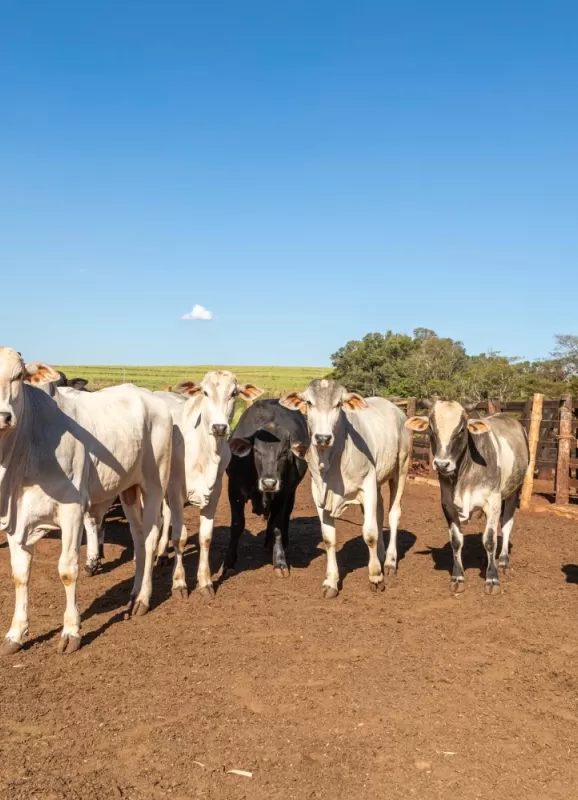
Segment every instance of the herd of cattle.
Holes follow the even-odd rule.
[[[384,398],[364,398],[329,379],[314,380],[304,392],[290,392],[278,400],[256,400],[264,392],[251,384],[240,385],[231,371],[209,371],[199,384],[187,380],[171,391],[154,392],[128,384],[88,393],[84,379],[70,380],[44,363],[25,364],[19,352],[0,346],[0,529],[7,533],[15,593],[15,612],[1,651],[6,654],[18,652],[28,631],[28,586],[34,545],[47,531],[60,529],[62,545],[58,568],[67,599],[58,652],[71,653],[80,647],[80,618],[76,596],[81,539],[86,529],[88,574],[96,572],[102,556],[104,516],[119,496],[134,542],[135,576],[128,609],[134,615],[146,614],[150,605],[155,557],[166,559],[170,533],[174,555],[172,586],[174,597],[186,598],[188,591],[182,554],[188,537],[182,511],[187,502],[200,508],[198,591],[214,596],[209,560],[214,517],[226,471],[231,515],[230,541],[223,570],[235,569],[239,539],[245,528],[245,505],[250,499],[253,512],[267,519],[266,542],[271,544],[274,573],[286,577],[289,522],[298,486],[308,469],[328,559],[322,593],[328,598],[338,595],[335,521],[351,503],[362,506],[363,536],[369,551],[369,585],[375,591],[384,589],[384,574],[394,573],[397,565],[397,532],[409,462],[409,430],[429,432],[454,559],[451,587],[456,593],[464,590],[461,525],[477,510],[484,510],[487,520],[483,541],[487,554],[486,593],[497,594],[501,590],[496,562],[497,532],[501,520],[503,539],[499,567],[509,568],[509,542],[518,495],[528,466],[526,433],[519,422],[500,413],[486,418],[468,418],[468,409],[456,402],[436,399],[428,404],[428,416],[407,418],[398,407]],[[389,544],[386,552],[383,535],[384,513],[381,485],[389,482]],[[229,439],[236,398],[243,398],[248,405]]]

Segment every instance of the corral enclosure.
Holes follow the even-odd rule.
[[[268,396],[279,396],[285,391],[304,388],[311,380],[326,376],[330,371],[330,367],[289,367],[267,366],[222,366],[206,365],[184,366],[108,366],[73,365],[56,367],[64,372],[69,377],[82,377],[88,379],[90,390],[128,382],[154,390],[161,390],[167,386],[174,386],[185,379],[199,381],[207,371],[214,369],[232,370],[241,383],[250,382],[264,389]]]

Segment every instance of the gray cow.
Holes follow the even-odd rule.
[[[369,549],[369,587],[375,591],[384,589],[383,560],[387,573],[395,573],[397,557],[397,532],[401,511],[401,500],[407,476],[409,435],[404,427],[405,416],[402,411],[386,399],[377,397],[365,399],[358,394],[346,391],[344,387],[331,379],[313,380],[303,393],[293,392],[281,397],[280,404],[288,408],[306,411],[311,441],[309,464],[312,480],[312,493],[321,523],[322,533],[327,552],[327,572],[323,587],[324,597],[331,598],[337,596],[339,576],[336,557],[335,521],[349,505],[360,504],[363,509],[363,537]],[[384,506],[380,488],[385,481],[389,481],[390,493],[389,526],[390,538],[386,554],[383,539]]]
[[[433,465],[439,475],[442,508],[448,525],[454,563],[450,588],[457,593],[464,591],[464,573],[461,554],[464,539],[459,524],[468,521],[475,510],[483,510],[486,516],[486,526],[483,536],[483,544],[487,553],[486,594],[497,594],[501,592],[496,561],[498,526],[501,518],[503,542],[498,564],[505,572],[509,567],[509,543],[518,496],[529,464],[528,444],[525,431],[520,422],[503,414],[497,414],[481,419],[468,419],[467,414],[475,405],[464,407],[458,401],[436,400],[430,403],[428,416],[413,416],[406,423],[407,428],[420,432],[429,432],[433,451]]]

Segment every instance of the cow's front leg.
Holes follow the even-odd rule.
[[[238,547],[240,538],[245,529],[245,499],[233,485],[230,479],[228,486],[228,491],[231,513],[230,536],[229,543],[225,557],[223,567],[223,574],[231,573],[235,571],[238,555]]]
[[[465,589],[465,578],[462,560],[463,536],[460,527],[458,514],[453,503],[445,502],[441,506],[448,525],[450,543],[453,555],[453,565],[450,586],[450,590],[455,593],[462,593]]]
[[[187,599],[188,595],[188,591],[184,566],[183,553],[188,537],[183,515],[184,499],[179,498],[173,505],[172,513],[172,542],[174,553],[174,567],[172,581],[172,596],[178,599]]]
[[[490,497],[484,510],[486,514],[487,520],[486,527],[483,536],[483,542],[487,555],[488,561],[487,565],[485,593],[491,595],[497,595],[501,593],[498,572],[496,564],[497,534],[501,508],[501,497],[498,493]]]
[[[11,626],[0,650],[1,655],[12,655],[21,649],[24,637],[28,632],[28,588],[33,551],[33,547],[23,546],[16,542],[14,536],[9,534],[7,537],[9,542],[12,576],[15,589],[15,608]]]
[[[220,497],[222,485],[222,476],[219,476],[213,488],[207,505],[201,509],[200,514],[199,545],[200,550],[197,577],[198,588],[201,594],[207,598],[213,598],[215,594],[210,569],[209,557],[214,525],[214,517],[217,505]]]
[[[66,606],[61,637],[58,647],[58,652],[62,654],[69,654],[78,650],[81,644],[80,629],[80,616],[77,604],[77,585],[80,547],[83,528],[83,515],[79,506],[69,505],[60,507],[59,513],[62,533],[61,548],[61,553],[58,564],[58,569],[61,581],[64,587],[66,598]]]
[[[86,558],[85,571],[87,575],[92,576],[97,572],[101,565],[100,546],[100,534],[103,527],[91,513],[86,512],[84,516],[84,528],[86,532]]]
[[[336,537],[335,524],[334,520],[327,511],[318,507],[318,514],[320,519],[323,541],[325,545],[327,558],[326,575],[325,579],[322,585],[323,596],[328,599],[338,596],[338,589],[339,575],[336,556]]]
[[[369,550],[369,562],[368,567],[370,588],[374,591],[383,591],[385,587],[381,562],[379,556],[379,549],[378,545],[380,536],[383,537],[383,531],[378,531],[378,516],[377,512],[379,487],[373,482],[364,488],[363,507],[364,518],[363,522],[362,531],[364,540]],[[383,542],[380,548],[383,549]]]

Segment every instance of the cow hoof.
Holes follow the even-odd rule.
[[[138,617],[143,616],[147,614],[149,610],[149,606],[142,601],[138,600],[134,604],[131,610],[131,617]]]
[[[57,646],[57,652],[60,654],[71,654],[79,650],[81,645],[81,637],[73,635],[62,635]]]
[[[100,561],[92,563],[87,563],[85,566],[85,572],[87,576],[91,577],[95,575],[99,569],[100,569],[101,565]]]
[[[331,599],[337,597],[338,593],[338,589],[335,588],[331,586],[324,586],[322,592],[323,590],[323,597],[326,599]]]
[[[198,591],[203,598],[207,600],[211,600],[215,598],[215,591],[213,585],[207,585],[209,586],[200,587]]]
[[[372,592],[375,593],[383,592],[385,589],[385,585],[383,581],[376,583],[375,583],[371,581],[369,583],[369,587]]]
[[[5,638],[0,648],[0,656],[8,656],[13,655],[19,652],[22,648],[22,644],[17,642],[10,639]]]
[[[277,578],[285,578],[289,576],[289,572],[288,567],[275,567],[274,569],[274,573]]]
[[[501,594],[501,588],[499,583],[486,583],[485,590],[485,595],[497,596]]]
[[[169,565],[169,559],[168,555],[164,554],[158,556],[156,562],[156,566],[160,568],[163,568]]]
[[[178,600],[188,600],[188,591],[186,587],[173,587],[172,590],[172,597]]]
[[[459,594],[463,593],[465,590],[465,582],[462,580],[455,580],[453,579],[450,584],[450,590],[452,593]]]
[[[395,577],[395,576],[397,572],[397,568],[394,566],[387,566],[387,564],[384,568],[384,575],[387,577]]]
[[[509,561],[505,561],[505,562],[500,561],[499,563],[499,567],[503,574],[508,574],[510,571],[510,566]]]

